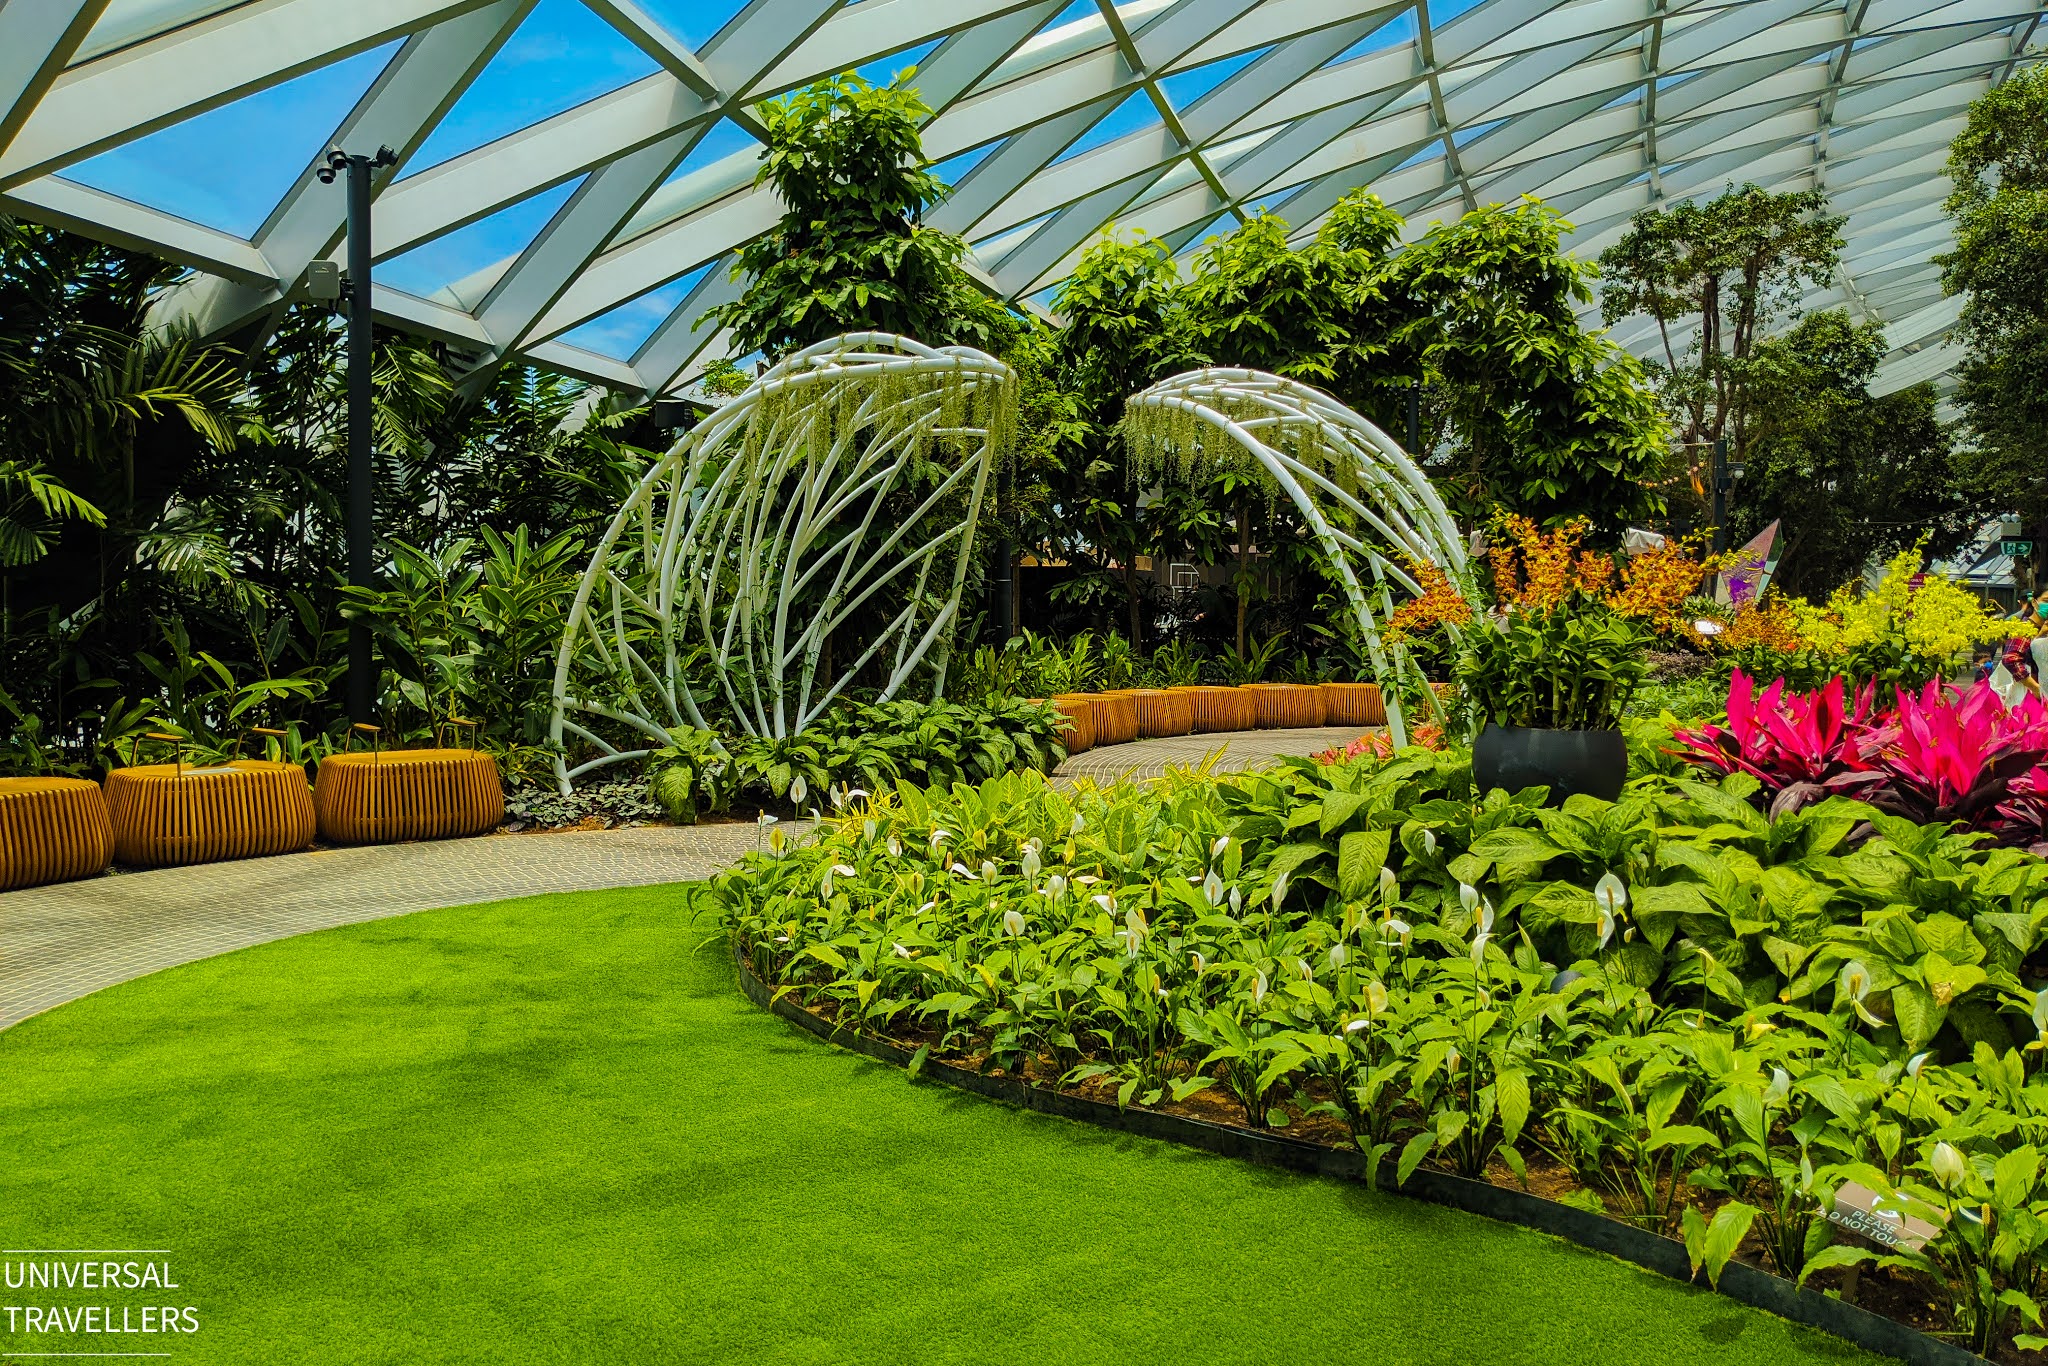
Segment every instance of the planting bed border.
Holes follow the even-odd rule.
[[[1013,1106],[1271,1166],[1364,1182],[1363,1154],[1227,1125],[1135,1107],[1122,1110],[1110,1103],[1031,1085],[1017,1078],[991,1076],[927,1058],[918,1075]],[[1396,1185],[1391,1164],[1383,1164],[1379,1186],[1383,1190],[1534,1229],[1635,1264],[1671,1279],[1708,1288],[1692,1274],[1683,1243],[1601,1215],[1528,1193],[1425,1169],[1416,1170],[1405,1185]],[[1869,1351],[1919,1366],[1992,1366],[1986,1359],[1880,1314],[1802,1287],[1753,1265],[1731,1260],[1722,1272],[1718,1292],[1744,1304],[1823,1331]],[[732,948],[741,990],[757,1005],[836,1046],[907,1069],[916,1053],[896,1042],[836,1025],[761,981],[735,941]]]

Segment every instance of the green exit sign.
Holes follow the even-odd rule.
[[[2022,558],[2032,556],[2035,543],[2030,539],[2005,539],[2000,541],[2000,553],[2009,557]]]

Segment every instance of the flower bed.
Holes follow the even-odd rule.
[[[1069,1095],[1353,1153],[1365,1176],[1406,1184],[1428,1171],[1530,1188],[1684,1243],[1692,1266],[1716,1281],[1734,1259],[1839,1290],[1859,1263],[1862,1301],[2005,1358],[2034,1345],[2048,1206],[2038,1145],[2048,1138],[2048,1090],[2032,1082],[2048,1027],[2048,995],[2031,991],[2048,912],[2048,864],[1836,796],[1771,820],[1753,777],[1639,779],[1616,805],[1581,798],[1544,810],[1537,794],[1471,793],[1468,756],[1411,749],[1384,761],[1292,762],[1268,774],[1064,794],[1027,774],[941,795],[904,787],[831,824],[814,846],[750,859],[711,889],[752,972],[842,1028],[889,1039],[919,1057]],[[1859,1244],[1829,1220],[1838,1195],[1860,1187],[1937,1232],[1924,1247]]]

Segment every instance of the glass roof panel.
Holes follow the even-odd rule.
[[[375,264],[374,271],[378,281],[425,297],[523,251],[580,185],[580,179],[541,192],[457,230]]]

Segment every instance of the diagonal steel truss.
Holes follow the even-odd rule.
[[[383,260],[572,180],[578,186],[525,250],[427,298],[379,286],[380,320],[454,343],[482,377],[513,356],[643,395],[672,391],[728,349],[697,317],[732,294],[730,254],[778,216],[774,194],[754,187],[752,151],[673,175],[720,118],[751,129],[753,103],[841,70],[928,46],[916,82],[936,112],[925,133],[932,156],[973,162],[933,221],[969,238],[983,283],[1020,301],[1043,295],[1105,222],[1144,227],[1183,248],[1257,207],[1273,208],[1306,234],[1345,192],[1366,184],[1409,217],[1412,235],[1475,204],[1539,195],[1570,216],[1582,255],[1608,246],[1638,209],[1748,180],[1777,190],[1821,186],[1848,217],[1844,269],[1808,305],[1842,305],[1889,328],[1879,390],[1946,375],[1957,301],[1943,298],[1933,258],[1950,244],[1942,163],[1972,99],[2036,56],[2043,0],[1404,0],[1096,0],[1092,11],[1057,0],[754,0],[695,50],[631,0],[583,0],[658,66],[654,74],[436,166],[407,165],[440,121],[537,4],[529,0],[0,0],[0,210],[155,251],[196,271],[158,310],[213,337],[260,328],[301,291],[308,263],[340,255],[342,204],[305,182],[329,144],[393,146],[400,162],[379,189],[376,253]],[[67,166],[394,39],[403,43],[333,137],[306,148],[308,174],[245,239],[67,180]],[[631,357],[607,357],[562,340],[572,328],[711,266]],[[1088,131],[1134,96],[1151,108],[1143,125],[1098,142]],[[1624,321],[1616,339],[1647,351],[1654,330]]]

